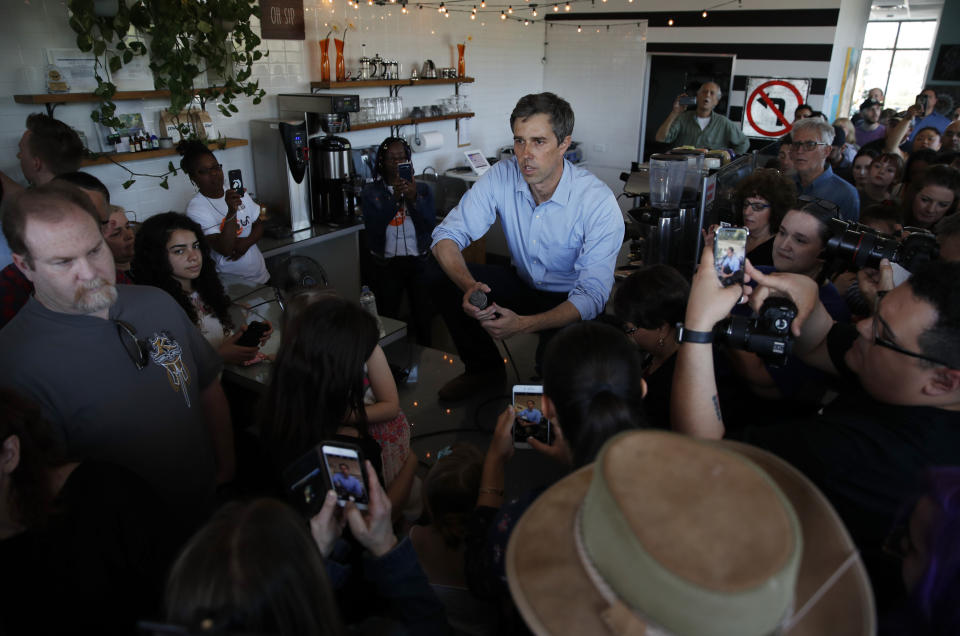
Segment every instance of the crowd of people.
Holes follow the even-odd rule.
[[[856,120],[830,125],[807,106],[783,145],[776,169],[758,169],[735,188],[737,221],[750,231],[736,284],[722,282],[709,238],[692,281],[667,264],[645,265],[614,285],[614,267],[625,231],[614,194],[597,177],[564,159],[575,121],[569,103],[550,92],[524,96],[509,116],[516,157],[496,163],[438,224],[430,188],[400,169],[412,156],[403,138],[387,138],[379,148],[377,177],[361,198],[381,309],[395,313],[407,292],[418,341],[429,344],[429,317],[419,299],[432,298],[465,364],[465,373],[436,388],[440,400],[452,402],[503,387],[507,371],[494,341],[525,333],[539,336],[535,359],[543,396],[519,399],[500,414],[486,450],[461,442],[438,452],[432,467],[419,461],[374,316],[328,289],[310,289],[287,299],[269,382],[254,418],[261,478],[253,485],[238,478],[245,470],[221,371],[261,359],[258,343],[242,340],[248,326],[225,291],[224,276],[263,284],[270,276],[256,243],[264,231],[255,200],[225,185],[221,165],[204,144],[184,143],[182,168],[198,189],[184,211],[154,215],[133,232],[99,180],[78,170],[81,149],[71,129],[45,115],[31,115],[20,146],[26,190],[2,177],[3,232],[12,260],[0,273],[0,531],[0,633],[162,633],[283,634],[398,633],[429,634],[594,633],[601,625],[617,633],[723,634],[814,633],[953,634],[960,628],[960,294],[960,179],[951,150],[938,148],[954,125],[934,117],[938,95],[921,101],[898,121],[882,120],[882,96],[870,92]],[[536,488],[509,482],[519,422],[549,421],[551,437],[526,441],[560,468]],[[725,320],[752,321],[771,299],[792,303],[791,319],[771,336],[757,320],[754,335],[787,343],[777,359],[716,329]],[[730,131],[712,110],[721,97],[718,85],[707,82],[688,116],[678,108],[657,134],[665,140]],[[499,220],[512,258],[511,265],[467,263],[461,252]],[[867,256],[836,239],[844,229],[903,248]],[[315,460],[331,444],[355,453]],[[314,460],[316,470],[292,482],[293,469]],[[329,482],[318,492],[312,484],[325,463]],[[268,323],[259,344],[275,335]]]

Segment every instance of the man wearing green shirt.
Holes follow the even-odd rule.
[[[669,115],[657,131],[655,138],[658,142],[672,143],[677,146],[691,145],[699,148],[718,149],[731,149],[740,155],[749,149],[749,141],[739,127],[725,116],[712,112],[722,97],[722,91],[716,82],[705,82],[697,92],[695,110],[687,111],[685,105],[680,104],[680,98],[687,95],[678,96]]]

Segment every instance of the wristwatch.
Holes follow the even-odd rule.
[[[676,323],[677,332],[676,339],[678,343],[688,342],[689,343],[712,343],[713,339],[713,335],[712,331],[695,331],[687,329],[684,327],[683,323]]]

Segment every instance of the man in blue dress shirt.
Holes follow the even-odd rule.
[[[447,278],[437,283],[437,303],[467,370],[438,391],[440,399],[453,401],[466,398],[478,391],[504,381],[503,359],[492,339],[505,339],[519,333],[539,333],[538,363],[547,340],[558,329],[572,322],[591,319],[602,312],[613,283],[613,271],[624,233],[623,217],[612,191],[595,176],[563,159],[570,144],[575,117],[568,102],[551,93],[531,94],[520,99],[509,118],[514,137],[514,158],[496,163],[465,195],[433,233],[432,251]],[[512,267],[466,264],[460,252],[485,234],[499,216],[511,256]],[[490,304],[481,309],[468,302],[476,290],[489,295]]]
[[[818,118],[809,118],[794,122],[791,132],[791,156],[796,172],[795,179],[799,195],[809,195],[832,202],[838,206],[841,218],[846,221],[858,221],[860,202],[857,190],[848,182],[835,174],[826,160],[830,153],[835,133],[833,126]]]

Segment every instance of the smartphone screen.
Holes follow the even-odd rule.
[[[230,184],[230,189],[235,190],[242,195],[245,191],[240,169],[229,170],[228,177]]]
[[[358,447],[328,443],[323,443],[321,447],[322,460],[332,488],[336,491],[339,505],[344,507],[348,501],[352,501],[360,510],[367,510],[369,501],[368,488],[363,469],[362,456]]]
[[[513,401],[515,417],[513,428],[513,442],[515,448],[526,449],[532,448],[527,439],[532,437],[543,443],[548,445],[552,443],[552,437],[551,422],[543,415],[543,391],[541,385],[513,385]]]
[[[732,227],[719,227],[715,230],[714,239],[714,257],[717,276],[724,287],[743,282],[744,267],[746,254],[746,243],[749,232],[748,228]]]
[[[398,172],[398,176],[402,179],[406,181],[413,181],[413,168],[412,163],[408,162],[404,162],[397,165]]]
[[[318,513],[323,504],[325,494],[328,489],[326,476],[322,467],[320,455],[317,448],[312,448],[283,471],[283,480],[290,503],[309,519]]]

